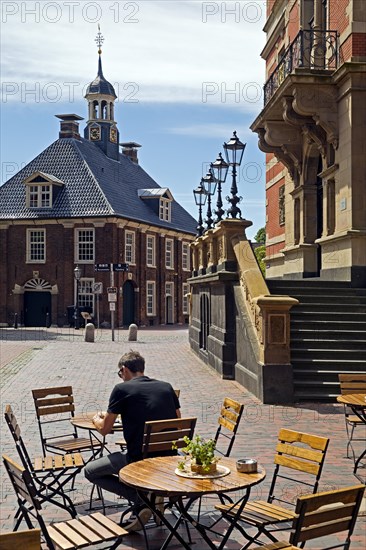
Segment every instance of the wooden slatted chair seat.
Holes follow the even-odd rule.
[[[33,525],[32,519],[37,521],[40,527],[48,547],[51,550],[72,550],[89,546],[117,539],[116,544],[119,543],[121,538],[129,533],[113,521],[100,513],[94,513],[88,516],[84,516],[64,522],[59,522],[46,526],[45,522],[42,515],[42,506],[35,486],[29,472],[5,455],[3,455],[3,461],[17,496],[23,514],[29,527]]]
[[[366,374],[340,374],[338,375],[340,386],[341,395],[346,395],[354,393],[356,394],[361,393],[366,393]],[[353,414],[352,408],[345,404],[344,409],[345,422],[348,441],[346,450],[347,458],[350,458],[349,451],[351,450],[354,461],[356,458],[352,443],[354,441],[364,441],[366,437],[358,438],[354,437],[355,429],[359,426],[364,427],[364,424],[360,418]]]
[[[299,497],[297,501],[295,510],[296,514],[293,521],[289,542],[279,541],[275,543],[263,546],[260,546],[252,550],[291,550],[302,547],[307,541],[341,532],[345,532],[345,539],[343,544],[339,541],[337,548],[342,547],[348,550],[351,544],[351,539],[365,488],[364,484],[356,486]],[[323,541],[321,547],[324,550],[335,548],[333,541],[331,546],[326,546]]]
[[[79,437],[76,427],[71,425],[70,420],[75,416],[75,408],[72,386],[57,387],[32,390],[40,434],[43,451],[46,456],[47,451],[66,453],[90,451],[93,456],[98,449],[102,446],[102,442],[97,439],[90,434],[89,438],[83,437]],[[62,426],[63,432],[67,426],[67,433],[61,433],[58,435],[47,436],[44,432],[47,424],[53,424],[57,422],[59,426]]]
[[[241,515],[240,520],[256,528],[255,536],[248,535],[238,524],[239,529],[250,542],[242,548],[246,548],[256,540],[259,535],[263,534],[275,542],[273,531],[286,529],[285,523],[293,520],[297,511],[282,505],[294,506],[294,504],[282,498],[279,487],[281,479],[285,479],[287,484],[289,480],[295,484],[304,485],[311,488],[313,493],[317,491],[319,480],[322,470],[329,441],[327,438],[286,429],[280,429],[274,460],[275,468],[267,501],[248,501]],[[215,506],[228,520],[235,514],[230,504],[221,503]],[[291,471],[298,473],[302,472],[305,476],[290,477]]]
[[[33,469],[35,473],[47,473],[51,471],[56,472],[69,468],[80,468],[84,466],[84,460],[81,453],[71,453],[73,454],[59,455],[48,455],[45,457],[36,457],[33,461]]]

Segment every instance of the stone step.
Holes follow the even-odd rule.
[[[308,302],[303,302],[297,305],[292,308],[291,313],[298,314],[301,312],[307,313],[312,312],[334,312],[339,314],[346,313],[362,313],[366,317],[366,306],[362,304],[354,304],[347,301],[343,303],[336,302],[330,303],[316,302],[306,303]]]
[[[296,336],[291,336],[291,350],[311,350],[309,349],[318,350],[320,349],[325,350],[361,350],[366,354],[366,333],[363,333],[364,339],[353,339],[350,333],[350,339],[340,338],[339,339],[327,338],[323,335],[316,339],[315,338],[305,337],[299,338]]]
[[[291,361],[293,362],[297,359],[307,361],[314,361],[326,359],[330,361],[334,359],[343,359],[346,361],[365,360],[365,366],[366,364],[366,357],[365,348],[363,347],[359,349],[342,349],[341,347],[331,348],[330,347],[326,348],[296,348],[291,346]]]
[[[295,342],[301,340],[308,340],[319,341],[324,340],[325,342],[330,340],[351,341],[357,341],[361,340],[366,341],[366,326],[364,330],[345,330],[342,328],[344,324],[340,322],[339,329],[333,328],[327,329],[328,323],[322,328],[317,327],[314,331],[314,325],[310,328],[303,328],[300,322],[294,329],[291,325],[291,342]]]

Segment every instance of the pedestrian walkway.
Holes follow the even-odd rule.
[[[41,449],[31,390],[40,387],[72,385],[78,414],[106,408],[111,390],[118,381],[117,364],[121,355],[132,348],[137,350],[146,358],[146,375],[166,380],[181,391],[180,396],[182,415],[198,416],[196,432],[203,436],[211,436],[215,433],[217,417],[224,397],[229,396],[245,404],[243,417],[232,453],[233,457],[253,457],[258,459],[268,471],[266,480],[253,489],[251,498],[266,497],[273,468],[273,455],[279,429],[283,427],[331,437],[329,448],[319,490],[328,490],[359,483],[352,473],[352,461],[345,458],[346,441],[342,407],[338,405],[309,403],[292,406],[264,405],[235,381],[223,380],[210,368],[200,361],[190,349],[187,329],[139,329],[137,342],[127,342],[127,330],[116,330],[115,341],[111,342],[111,331],[96,331],[96,343],[84,343],[83,330],[51,329],[37,331],[1,329],[0,340],[2,363],[1,376],[2,382],[1,404],[3,411],[7,403],[11,404],[20,424],[31,455],[40,455]],[[14,513],[17,508],[12,488],[1,465],[1,531],[12,531]],[[359,517],[351,549],[366,548],[366,517]],[[90,484],[79,474],[73,498],[76,502],[86,501],[90,493]],[[17,460],[12,439],[3,420],[1,431],[2,452]],[[120,548],[145,549],[143,536],[138,532],[125,538]],[[166,533],[163,527],[148,530],[150,550],[158,549]],[[61,509],[48,506],[46,516],[48,520],[68,519]],[[235,531],[226,547],[232,550],[239,549],[244,539]],[[195,550],[204,550],[207,546],[193,533]],[[115,435],[108,438],[109,448],[114,450]],[[310,549],[322,548],[316,542],[305,545]],[[181,546],[173,540],[169,548],[178,550]],[[110,502],[121,505],[120,501],[112,498]],[[115,514],[116,510],[112,508],[110,514]]]

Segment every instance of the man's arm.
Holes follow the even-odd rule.
[[[177,418],[181,418],[181,413],[180,409],[176,409],[176,414]]]
[[[116,419],[118,415],[113,413],[105,412],[98,412],[93,418],[93,423],[97,429],[100,434],[104,436],[108,434],[113,430],[113,426]]]

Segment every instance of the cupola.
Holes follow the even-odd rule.
[[[88,102],[88,121],[84,133],[84,138],[94,143],[109,157],[115,160],[119,160],[119,134],[114,117],[114,102],[117,97],[113,85],[105,79],[103,73],[101,56],[104,39],[98,26],[98,34],[96,40],[98,47],[98,73],[95,79],[88,86],[85,97]]]

